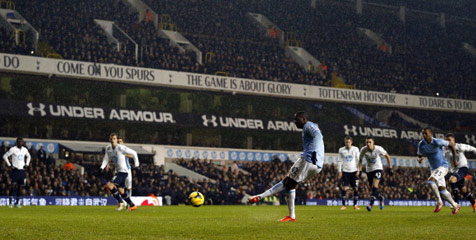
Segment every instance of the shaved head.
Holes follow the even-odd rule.
[[[308,116],[306,112],[302,111],[300,111],[295,113],[294,122],[297,127],[301,129],[303,128],[305,124],[308,120]]]
[[[306,119],[306,120],[308,119],[308,115],[307,113],[303,111],[300,111],[295,113],[295,117],[301,117]]]

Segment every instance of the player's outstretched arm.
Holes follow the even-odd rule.
[[[417,161],[421,164],[423,160],[423,159],[422,155],[418,155],[417,157]]]
[[[476,154],[476,147],[470,146],[472,145],[464,144],[458,144],[456,145],[458,149],[458,145],[459,146],[459,150],[463,151],[464,152],[474,152],[472,153]]]
[[[421,143],[423,142],[419,142],[417,149],[417,161],[421,164],[423,159],[422,154]]]
[[[106,150],[103,160],[102,165],[100,167],[101,171],[103,170],[107,167],[109,159],[107,151]]]
[[[389,174],[392,175],[393,175],[393,167],[391,159],[388,153],[385,155],[385,159],[386,158],[389,168]]]
[[[133,156],[134,164],[135,167],[139,167],[139,161],[138,156],[136,151],[125,146],[124,145],[123,153],[126,155],[131,155]]]

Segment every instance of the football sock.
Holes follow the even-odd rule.
[[[295,213],[295,189],[288,191],[287,197],[287,201],[289,212],[289,217],[290,217],[294,219],[296,218]]]
[[[342,205],[345,206],[346,206],[346,191],[344,190],[341,191],[342,201]]]
[[[127,192],[124,192],[124,194],[121,194],[122,198],[125,200],[128,205],[132,207],[133,206],[135,206],[133,202],[131,201],[130,197]]]
[[[113,196],[118,202],[119,203],[123,202],[122,201],[122,198],[119,193],[117,189],[118,188],[113,188],[111,191],[111,192]]]
[[[372,190],[372,195],[377,199],[382,200],[378,190],[378,188],[373,187]]]
[[[440,194],[440,190],[439,192],[438,187],[435,182],[431,181],[428,181],[428,183],[434,194],[437,199],[438,202],[442,202],[442,201]]]
[[[372,195],[370,199],[370,206],[373,206],[374,205],[374,201],[376,200],[375,196]]]
[[[465,196],[467,200],[469,200],[472,206],[473,205],[475,204],[475,200],[473,195],[469,192],[467,192]]]
[[[458,189],[457,183],[450,183],[450,185],[453,190]]]
[[[263,193],[258,195],[261,199],[262,199],[269,196],[273,195],[278,192],[279,192],[284,189],[284,185],[282,181],[280,181],[269,189],[264,192]]]
[[[459,189],[457,187],[453,187],[453,184],[450,185],[452,185],[452,189],[453,197],[455,202],[459,203]]]
[[[447,200],[454,208],[455,206],[456,208],[457,204],[453,199],[451,196],[451,195],[446,189],[441,191],[440,192],[441,196],[443,196],[443,198]]]
[[[353,200],[354,202],[354,206],[357,205],[358,201],[358,197],[359,199],[358,195],[358,191],[354,191],[354,196]]]
[[[372,193],[370,201],[370,206],[373,206],[374,205],[374,201],[378,198],[379,198],[378,188],[373,187],[372,189]]]
[[[17,189],[15,184],[12,184],[10,192],[10,205],[14,205],[15,204],[14,199],[14,197],[18,194],[16,193]]]
[[[18,183],[17,185],[16,198],[16,204],[20,204],[20,200],[19,202],[20,199],[21,191],[21,187]]]

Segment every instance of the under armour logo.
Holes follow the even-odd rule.
[[[32,102],[28,103],[27,105],[29,109],[28,112],[29,115],[34,116],[35,116],[35,112],[40,112],[41,117],[46,115],[46,111],[43,109],[45,109],[45,105],[41,103],[40,102],[39,107],[34,107]]]
[[[350,135],[349,132],[352,132],[353,134],[353,136],[357,136],[358,135],[357,132],[357,127],[354,125],[352,125],[352,128],[349,128],[348,125],[344,125],[345,133],[345,135]]]
[[[469,144],[471,144],[472,141],[472,144],[476,144],[476,137],[475,135],[471,135],[465,134],[466,143]]]
[[[208,120],[207,115],[202,115],[203,123],[204,126],[208,127],[209,122],[210,123],[214,126],[212,127],[217,127],[218,125],[216,121],[216,116],[212,115],[211,114],[211,119],[209,119]]]

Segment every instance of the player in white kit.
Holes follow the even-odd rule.
[[[341,210],[346,210],[346,196],[349,189],[354,189],[353,200],[354,210],[360,210],[357,204],[358,198],[358,167],[359,155],[360,153],[357,147],[352,145],[353,143],[352,139],[349,135],[344,138],[345,146],[340,148],[338,152],[338,161],[337,165],[338,171],[338,179],[341,184],[341,188],[342,204]]]
[[[370,199],[370,203],[367,207],[367,211],[371,211],[375,200],[379,198],[380,204],[380,210],[383,210],[384,206],[384,197],[379,194],[378,189],[380,181],[382,178],[383,172],[382,157],[386,158],[389,168],[389,174],[393,176],[392,163],[390,157],[386,150],[382,146],[375,145],[373,137],[367,137],[365,143],[367,145],[361,148],[358,168],[359,176],[362,171],[362,165],[363,159],[366,159],[367,164],[366,169],[369,184],[372,189],[372,194]]]
[[[125,191],[126,195],[130,198],[132,194],[132,170],[130,169],[128,169],[128,175],[125,181]],[[124,145],[124,141],[123,138],[119,137],[118,138],[118,144]],[[133,156],[131,155],[126,155],[126,161],[130,163],[130,159],[133,159]],[[128,206],[128,208],[130,207],[132,206]]]
[[[31,158],[31,157],[27,149],[23,146],[24,142],[23,138],[16,138],[16,145],[3,155],[3,158],[7,166],[12,168],[11,173],[11,188],[9,202],[9,207],[12,208],[14,204],[16,208],[21,208],[20,199],[21,191],[21,187],[25,186],[25,181],[26,176],[24,168],[26,165],[28,168]],[[11,164],[8,158],[11,156]],[[16,196],[16,202],[13,201]]]
[[[453,155],[452,151],[448,148],[444,148],[445,157],[450,165],[450,172],[452,172],[449,182],[452,188],[453,198],[455,202],[459,203],[459,196],[461,192],[466,199],[470,201],[474,213],[476,210],[476,205],[474,197],[465,184],[465,179],[469,172],[468,167],[468,162],[466,156],[463,154],[466,152],[472,152],[476,155],[476,148],[466,144],[459,143],[455,143],[455,137],[453,133],[449,133],[445,135],[445,140],[452,144],[454,144],[456,153],[457,166],[454,166],[453,160]]]
[[[109,138],[110,144],[106,146],[104,159],[102,164],[100,168],[102,172],[110,161],[115,167],[115,176],[107,184],[108,189],[109,189],[118,202],[118,211],[122,210],[124,205],[122,200],[124,199],[129,205],[128,211],[132,211],[137,209],[137,208],[130,199],[124,191],[126,179],[129,171],[131,167],[128,161],[126,161],[126,155],[132,155],[134,160],[135,167],[139,167],[139,162],[137,152],[123,145],[118,144],[117,134],[112,133]]]

